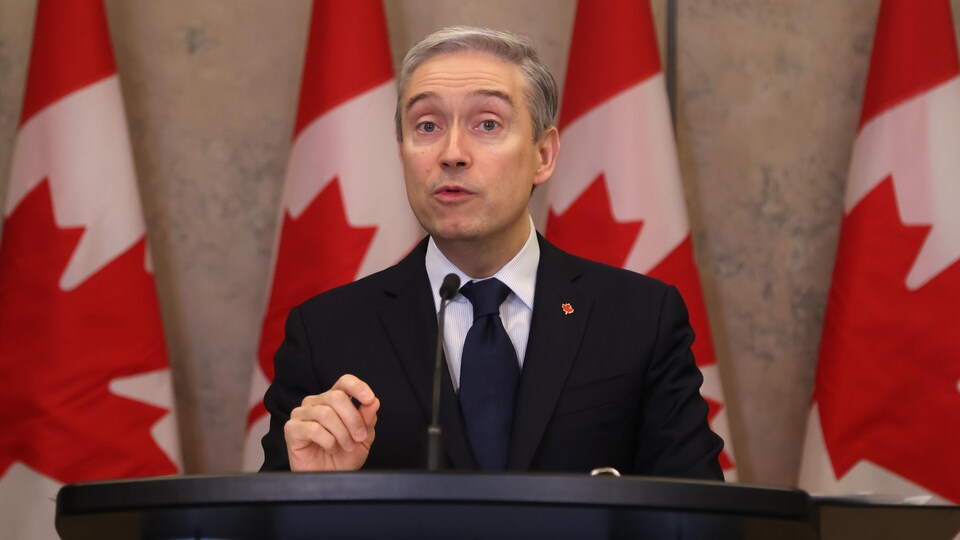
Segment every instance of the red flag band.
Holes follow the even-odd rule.
[[[71,482],[169,474],[178,472],[179,448],[171,382],[157,298],[148,259],[143,222],[121,95],[102,0],[39,1],[21,123],[16,137],[0,252],[0,379],[4,386],[0,399],[0,518],[7,538],[53,538],[54,499],[59,485]]]
[[[556,172],[549,189],[549,212],[545,236],[563,249],[591,259],[645,273],[676,286],[686,302],[696,337],[692,348],[705,380],[701,391],[710,406],[710,426],[727,442],[720,459],[727,480],[737,479],[724,400],[689,229],[667,99],[649,3],[630,0],[578,3],[560,122],[563,145]]]
[[[950,324],[960,303],[960,208],[960,154],[954,148],[960,137],[960,71],[949,3],[945,1],[884,0],[881,6],[858,134],[854,145],[836,262],[826,313],[799,485],[815,493],[843,494],[868,492],[918,502],[947,500],[960,504],[960,463],[956,458],[960,437],[960,341]]]
[[[273,373],[273,355],[282,340],[285,319],[291,308],[316,294],[362,277],[396,262],[412,248],[422,234],[406,200],[401,168],[397,156],[393,122],[396,92],[382,0],[357,0],[348,2],[314,2],[294,139],[284,183],[283,200],[271,289],[262,327],[258,357],[250,398],[251,406],[244,462],[245,470],[256,470],[262,463],[261,437],[266,433],[269,419],[261,402]]]

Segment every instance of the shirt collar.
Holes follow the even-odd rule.
[[[532,219],[528,216],[530,223],[530,231],[527,241],[518,253],[496,273],[492,277],[498,279],[509,287],[514,295],[522,301],[532,311],[536,282],[536,277],[540,256],[540,249]],[[439,311],[440,300],[439,289],[445,276],[450,273],[457,274],[461,281],[461,285],[478,280],[467,275],[446,258],[436,245],[432,236],[428,242],[425,258],[425,264],[435,303],[435,308]],[[457,294],[452,301],[457,302],[464,302],[468,301],[461,295]]]

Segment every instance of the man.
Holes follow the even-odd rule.
[[[723,479],[717,459],[723,442],[708,429],[706,404],[698,393],[702,379],[689,348],[694,338],[682,300],[674,288],[644,276],[570,256],[549,244],[535,232],[526,206],[534,188],[550,179],[560,147],[556,126],[557,87],[528,41],[512,34],[457,26],[430,35],[411,49],[401,67],[396,119],[398,143],[410,206],[429,236],[395,267],[317,296],[290,311],[285,340],[275,356],[276,376],[264,399],[272,422],[264,440],[265,470],[353,470],[361,468],[420,468],[424,463],[440,286],[446,274],[455,272],[465,284],[448,306],[444,344],[445,360],[441,410],[447,466],[460,469],[588,472],[606,465],[630,474]]]

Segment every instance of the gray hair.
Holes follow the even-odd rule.
[[[429,35],[411,48],[403,59],[400,70],[395,120],[397,141],[402,141],[402,95],[414,71],[426,61],[440,54],[459,52],[481,52],[490,54],[504,61],[518,66],[526,83],[526,97],[533,124],[533,141],[538,141],[547,129],[554,125],[558,107],[558,91],[556,81],[538,57],[532,41],[525,37],[513,33],[483,28],[463,26],[452,26],[440,30]]]

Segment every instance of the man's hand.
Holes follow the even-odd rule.
[[[300,471],[358,470],[365,462],[375,437],[375,426],[380,402],[368,385],[356,377],[348,374],[342,376],[327,392],[305,397],[300,406],[292,410],[290,420],[283,426],[291,471]],[[359,408],[354,405],[352,398],[361,403]]]

